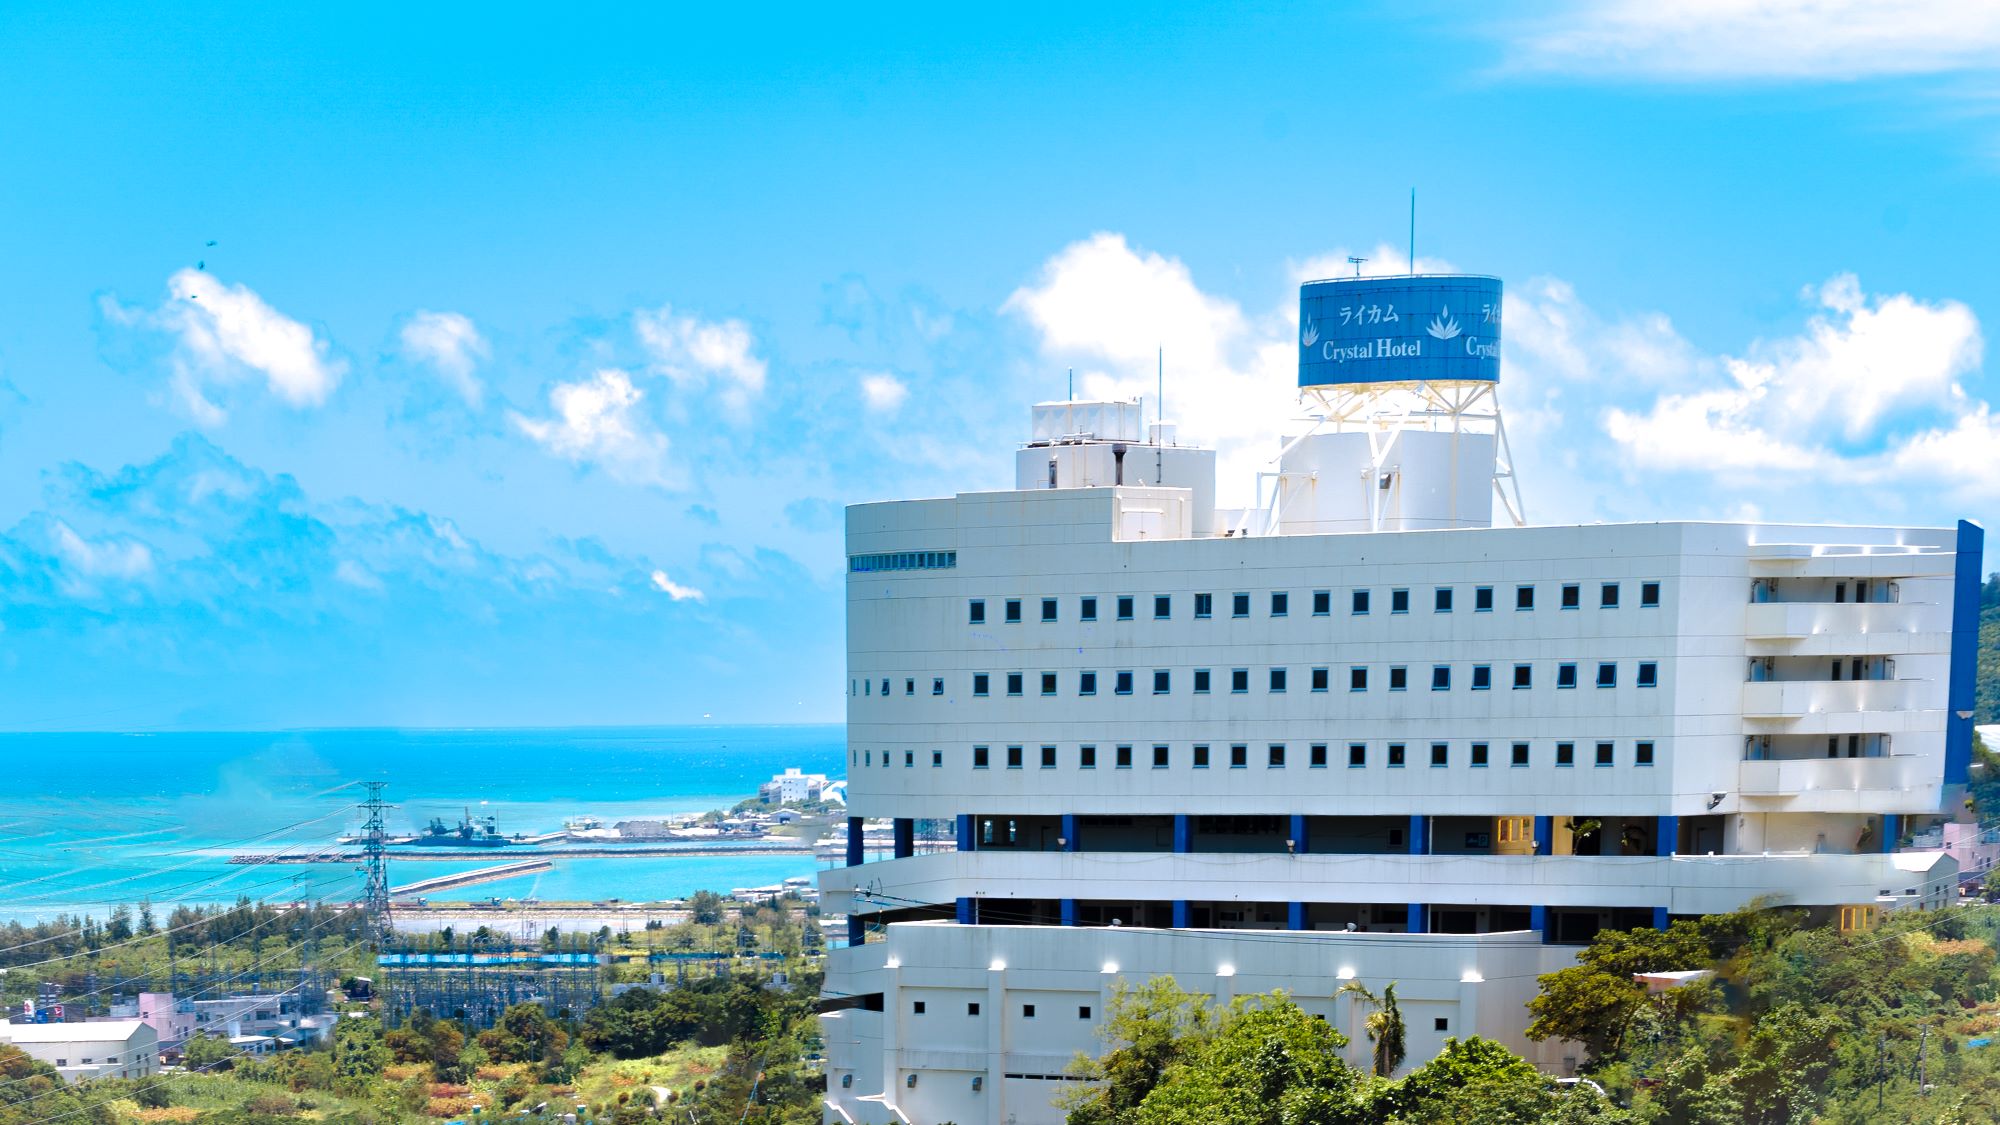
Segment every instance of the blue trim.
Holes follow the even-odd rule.
[[[1411,814],[1409,818],[1407,845],[1409,855],[1428,855],[1429,851],[1428,817],[1421,814]]]
[[[1191,924],[1191,903],[1187,900],[1174,900],[1172,907],[1172,923],[1174,928],[1189,928]]]
[[[1545,944],[1549,941],[1548,908],[1544,905],[1535,905],[1530,907],[1530,928],[1538,932]]]
[[[977,903],[975,899],[968,897],[958,897],[956,901],[956,923],[963,925],[972,925],[977,924]]]
[[[1288,904],[1288,929],[1295,931],[1301,931],[1307,929],[1306,918],[1306,903],[1293,901]]]
[[[1428,933],[1428,909],[1426,904],[1420,903],[1410,903],[1408,907],[1409,915],[1408,932],[1413,934]]]
[[[859,946],[865,943],[865,922],[861,917],[850,914],[847,921],[847,940],[850,947]]]
[[[846,867],[860,866],[864,861],[864,820],[859,817],[847,817],[848,829],[845,853]]]
[[[914,854],[914,818],[892,818],[893,858],[911,858]]]
[[[1075,814],[1062,814],[1060,824],[1061,834],[1066,841],[1063,849],[1070,852],[1080,852],[1080,837],[1078,829],[1079,817]]]
[[[956,821],[957,847],[959,851],[966,852],[975,850],[974,821],[971,814],[957,814]]]
[[[1309,852],[1310,845],[1307,822],[1307,817],[1302,814],[1293,814],[1290,818],[1290,837],[1293,842],[1293,854],[1305,854]]]
[[[1174,852],[1181,854],[1192,853],[1193,817],[1187,814],[1176,814],[1174,818]]]
[[[1901,814],[1883,814],[1881,821],[1881,836],[1878,850],[1882,853],[1894,853],[1900,834]]]
[[[1653,912],[1653,928],[1663,931],[1669,928],[1669,912],[1667,907],[1654,907]]]
[[[1658,816],[1656,824],[1656,844],[1655,855],[1663,857],[1673,856],[1676,852],[1678,833],[1678,816]]]
[[[1060,900],[1061,925],[1071,927],[1077,925],[1077,917],[1078,913],[1077,900],[1073,898],[1064,898]]]
[[[1956,562],[1952,614],[1952,632],[1947,701],[1944,782],[1949,785],[1968,784],[1974,731],[1972,713],[1976,704],[1976,663],[1984,531],[1979,525],[1961,519],[1957,527]]]
[[[1553,842],[1553,816],[1536,816],[1533,823],[1534,845],[1536,856],[1547,856],[1552,854]]]

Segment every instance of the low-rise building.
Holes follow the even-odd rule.
[[[53,1066],[66,1081],[75,1082],[98,1078],[139,1078],[156,1074],[159,1069],[158,1035],[152,1026],[140,1019],[88,1022],[0,1024],[0,1040],[15,1046],[33,1058]]]
[[[825,774],[805,774],[795,767],[790,767],[759,787],[759,799],[765,803],[798,803],[820,799],[829,782]]]

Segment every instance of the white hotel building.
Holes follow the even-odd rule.
[[[1560,1071],[1576,1049],[1523,1038],[1536,975],[1564,966],[1599,928],[1651,926],[1759,902],[1809,907],[1853,926],[1883,907],[1942,904],[1954,896],[1956,865],[1948,855],[1895,852],[1910,818],[1938,815],[1967,771],[1981,530],[1713,523],[1523,526],[1497,408],[1498,282],[1471,277],[1312,282],[1302,296],[1302,424],[1260,482],[1257,508],[1216,510],[1213,458],[1121,402],[1037,405],[1013,490],[860,505],[848,509],[849,806],[855,818],[892,818],[895,857],[823,872],[824,908],[850,914],[850,945],[831,953],[827,984],[828,1122],[1050,1123],[1074,1053],[1092,1051],[1113,983],[1163,975],[1221,997],[1282,988],[1350,1036],[1350,1062],[1366,1066],[1365,1006],[1340,986],[1398,984],[1414,1066],[1453,1036],[1485,1035]],[[1387,305],[1405,338],[1374,343],[1333,323],[1355,306]],[[918,853],[917,820],[955,822],[957,849]]]

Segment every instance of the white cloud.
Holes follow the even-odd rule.
[[[262,377],[269,391],[296,409],[322,405],[347,369],[344,361],[331,356],[329,346],[307,326],[276,311],[257,294],[243,285],[228,285],[204,271],[184,269],[169,277],[169,299],[156,310],[130,310],[107,304],[107,312],[116,322],[153,328],[171,335],[175,341],[172,387],[188,411],[203,425],[217,425],[226,420],[226,411],[209,396],[209,387]]]
[[[1672,81],[1758,79],[1846,81],[1873,77],[1940,74],[2000,68],[2000,7],[1988,2],[1955,3],[1932,0],[1586,0],[1570,0],[1539,19],[1512,22],[1498,29],[1513,45],[1513,66],[1525,70]]]
[[[698,589],[681,585],[672,580],[664,570],[654,570],[650,576],[653,587],[657,590],[668,595],[673,602],[694,601],[700,603],[706,603],[706,594]]]
[[[747,325],[736,319],[714,322],[675,313],[669,306],[634,314],[634,327],[655,373],[664,374],[683,390],[696,390],[718,379],[722,385],[721,398],[726,408],[740,415],[764,389],[768,364],[754,355],[755,341]]]
[[[863,399],[869,411],[887,414],[896,413],[908,396],[908,386],[891,373],[875,373],[863,377],[860,382]]]
[[[474,373],[476,365],[489,355],[489,345],[469,318],[459,313],[419,310],[404,323],[399,335],[403,355],[412,361],[433,367],[469,405],[478,409],[483,399],[484,386]]]
[[[556,384],[548,394],[553,417],[538,420],[510,410],[510,419],[523,433],[552,452],[578,463],[598,463],[614,478],[625,482],[675,487],[666,462],[667,440],[638,408],[646,395],[633,385],[627,372],[609,367],[582,381]]]
[[[152,551],[143,543],[133,539],[105,539],[94,541],[85,538],[66,523],[59,520],[54,523],[54,549],[67,566],[84,576],[132,580],[143,577],[153,569]]]

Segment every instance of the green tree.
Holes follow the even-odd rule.
[[[707,925],[720,924],[723,918],[723,901],[720,895],[712,891],[702,890],[696,892],[689,898],[687,903],[691,920],[698,924]]]
[[[196,1033],[185,1041],[182,1047],[183,1064],[188,1070],[201,1071],[221,1068],[239,1056],[239,1052],[224,1038],[206,1033]]]
[[[1341,987],[1340,993],[1357,995],[1375,1008],[1366,1018],[1364,1026],[1372,1045],[1372,1072],[1381,1077],[1391,1078],[1406,1058],[1406,1027],[1396,996],[1396,982],[1388,984],[1379,996],[1358,981],[1350,981]]]

